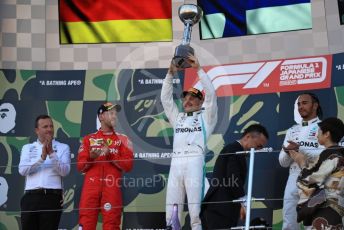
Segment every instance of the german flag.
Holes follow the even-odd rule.
[[[60,39],[61,44],[99,43],[126,42],[141,42],[164,41],[172,41],[172,5],[171,0],[59,0]]]

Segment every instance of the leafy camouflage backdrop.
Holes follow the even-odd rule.
[[[163,112],[160,100],[161,79],[165,77],[167,69],[127,69],[99,71],[93,70],[51,71],[17,70],[1,69],[0,74],[0,189],[0,229],[20,229],[20,199],[23,193],[25,180],[18,172],[20,152],[23,145],[36,139],[34,131],[34,118],[40,114],[48,114],[53,118],[56,138],[60,141],[70,145],[72,153],[72,165],[70,174],[64,180],[65,194],[64,211],[60,225],[60,229],[77,229],[78,219],[78,207],[83,177],[76,169],[75,162],[80,140],[83,136],[97,129],[96,108],[104,101],[112,101],[120,103],[124,109],[120,112],[117,130],[128,135],[133,141],[135,153],[135,162],[133,170],[125,175],[123,182],[124,206],[123,229],[160,229],[165,227],[164,205],[165,201],[166,179],[168,175],[173,136],[171,128]],[[281,213],[283,192],[289,169],[281,168],[278,162],[278,154],[286,131],[294,122],[294,103],[299,91],[250,95],[224,96],[218,98],[219,118],[215,131],[208,144],[207,160],[207,176],[211,177],[212,169],[218,154],[222,150],[223,145],[239,138],[243,129],[254,122],[258,122],[266,126],[271,136],[268,145],[273,151],[256,154],[253,192],[253,196],[259,198],[265,197],[267,201],[254,203],[253,216],[262,216],[278,230],[281,223]],[[331,87],[324,89],[311,90],[319,96],[324,112],[324,117],[337,116],[344,119],[344,54],[333,55],[331,79]],[[184,84],[184,73],[181,72],[175,82],[175,97],[178,99]],[[186,211],[182,221],[186,230],[188,219]]]

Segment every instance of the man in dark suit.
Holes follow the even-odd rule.
[[[245,204],[233,203],[231,201],[236,199],[245,198],[244,186],[247,172],[247,168],[245,155],[227,154],[252,149],[250,148],[261,149],[266,144],[269,137],[266,128],[259,124],[252,124],[244,132],[240,140],[234,142],[224,147],[217,159],[214,167],[213,176],[210,182],[210,187],[205,195],[201,209],[201,217],[203,229],[227,229],[236,226],[239,218],[244,219],[246,213]]]

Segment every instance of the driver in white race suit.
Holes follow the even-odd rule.
[[[298,111],[302,119],[301,124],[296,124],[287,130],[282,149],[279,155],[279,162],[282,167],[289,167],[289,175],[284,194],[283,207],[283,230],[299,230],[300,226],[297,222],[297,217],[296,208],[299,198],[296,182],[299,174],[301,170],[298,165],[289,155],[288,150],[297,150],[306,155],[308,160],[310,161],[318,156],[325,147],[319,145],[317,138],[319,118],[322,116],[322,111],[320,105],[319,100],[315,94],[306,92],[299,95],[297,103]]]
[[[203,198],[205,156],[205,152],[207,141],[214,129],[217,121],[217,99],[215,90],[207,74],[202,70],[196,57],[190,54],[187,61],[192,67],[196,69],[205,93],[205,98],[199,89],[191,88],[183,92],[182,96],[183,100],[183,108],[184,112],[179,112],[178,108],[173,99],[173,76],[177,74],[177,69],[175,65],[171,63],[169,70],[163,82],[161,94],[161,99],[164,110],[167,117],[174,130],[173,152],[170,169],[167,187],[166,204],[166,220],[168,225],[171,219],[173,208],[173,204],[178,204],[178,216],[180,221],[186,194],[188,199],[188,207],[190,216],[191,226],[193,230],[197,229],[202,230],[201,221],[199,217],[201,202]]]

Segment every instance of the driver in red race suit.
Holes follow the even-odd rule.
[[[95,230],[97,224],[99,211],[102,215],[103,225],[104,230],[109,230],[120,229],[122,208],[121,180],[123,172],[127,172],[131,170],[133,163],[133,152],[132,145],[127,136],[115,132],[114,128],[116,123],[117,115],[121,108],[119,104],[105,103],[98,108],[98,117],[102,127],[96,132],[88,135],[84,137],[78,153],[77,164],[77,170],[85,174],[79,208],[79,229],[86,230]]]

